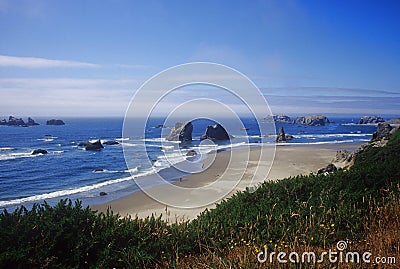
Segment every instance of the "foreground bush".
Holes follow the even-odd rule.
[[[389,144],[382,148],[371,148],[359,156],[354,166],[348,171],[340,171],[327,175],[314,175],[293,177],[276,182],[267,182],[261,185],[255,193],[241,192],[222,202],[214,209],[204,212],[196,219],[190,222],[168,224],[159,218],[152,217],[144,219],[122,217],[111,212],[98,213],[88,208],[83,208],[81,203],[62,199],[54,208],[47,204],[35,205],[29,210],[22,207],[11,213],[4,211],[0,216],[0,268],[101,268],[196,267],[203,267],[257,266],[256,259],[257,251],[264,246],[271,250],[302,248],[324,248],[340,240],[351,242],[360,242],[366,238],[370,239],[371,232],[382,228],[381,222],[372,217],[382,212],[382,208],[393,213],[393,217],[386,220],[388,224],[400,222],[398,213],[400,174],[399,164],[400,156],[400,134],[398,130],[391,138]]]

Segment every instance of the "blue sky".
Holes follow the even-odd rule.
[[[270,105],[273,113],[304,114],[322,113],[399,115],[400,81],[400,1],[291,1],[287,0],[263,1],[89,1],[0,0],[0,115],[33,116],[123,116],[133,94],[147,79],[168,67],[194,61],[204,61],[215,62],[233,67],[249,77],[262,91]]]

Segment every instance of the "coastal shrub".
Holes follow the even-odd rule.
[[[383,223],[399,223],[398,212],[400,177],[399,161],[400,157],[400,134],[398,130],[391,137],[387,146],[380,148],[371,147],[359,155],[353,167],[348,171],[339,171],[326,175],[297,176],[274,182],[265,182],[253,193],[246,191],[236,193],[232,197],[221,202],[214,209],[203,211],[197,219],[181,223],[167,223],[159,217],[138,218],[122,217],[110,211],[99,213],[83,206],[80,201],[61,200],[57,205],[52,207],[46,203],[40,205],[36,204],[29,210],[22,206],[13,212],[4,211],[0,216],[0,268],[127,268],[182,267],[204,268],[215,267],[238,267],[251,256],[253,261],[258,250],[264,246],[271,250],[294,249],[300,246],[322,248],[333,245],[340,240],[351,242],[361,242],[370,229],[377,229],[382,226],[381,222],[372,216],[382,216],[382,208],[396,214]],[[208,265],[204,260],[211,260]]]

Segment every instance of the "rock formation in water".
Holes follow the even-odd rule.
[[[312,126],[323,126],[328,123],[330,123],[330,122],[327,117],[320,115],[314,115],[310,116],[307,116],[297,117],[294,123],[297,124]]]
[[[62,120],[56,119],[50,119],[52,120],[48,120],[46,123],[46,125],[65,125],[65,124]]]
[[[48,153],[47,150],[39,149],[34,150],[31,154],[31,155],[46,154]]]
[[[358,124],[375,124],[386,121],[381,117],[379,116],[363,116],[363,118],[362,116],[358,122]]]
[[[288,116],[284,115],[274,115],[273,118],[275,122],[282,123],[286,123],[291,124],[295,122]]]
[[[31,117],[28,117],[28,121],[26,122],[21,118],[17,118],[13,116],[9,116],[8,122],[6,119],[4,119],[0,120],[0,125],[8,126],[12,126],[27,127],[31,126],[40,125],[34,121]]]
[[[169,141],[182,141],[182,142],[186,141],[190,141],[192,140],[192,136],[193,126],[191,122],[177,122],[173,128],[171,129],[170,133],[166,139]]]
[[[102,141],[98,140],[95,142],[82,142],[77,145],[80,146],[84,146],[85,148],[85,150],[91,151],[95,151],[100,150],[104,147],[101,142]]]
[[[205,133],[200,137],[200,140],[210,139],[211,140],[230,140],[230,137],[225,128],[220,125],[221,124],[217,124],[215,125],[211,125],[207,126]]]
[[[31,117],[28,117],[28,120],[26,124],[29,126],[33,126],[40,125],[34,121]]]
[[[284,131],[284,128],[282,127],[279,128],[279,133],[276,138],[275,141],[275,142],[279,143],[286,142],[286,135]]]

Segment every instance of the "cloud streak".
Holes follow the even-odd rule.
[[[152,67],[150,65],[130,64],[98,64],[86,62],[65,60],[48,59],[44,58],[34,57],[18,57],[14,56],[0,55],[0,67],[12,67],[33,69],[56,68],[103,68],[107,67],[114,68],[140,69],[147,69]]]
[[[59,67],[74,68],[78,67],[79,68],[93,68],[100,67],[100,65],[91,63],[75,61],[57,60],[41,58],[31,57],[18,57],[12,56],[0,55],[0,67],[8,67],[31,68],[54,68]]]

